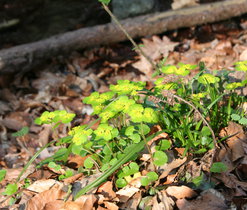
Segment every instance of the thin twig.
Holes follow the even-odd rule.
[[[132,38],[122,25],[115,16],[110,10],[106,4],[102,3],[103,7],[105,10],[110,16],[113,20],[126,36],[133,45],[135,48],[136,49],[145,57],[152,66],[154,70],[157,68],[156,66],[149,56],[147,55],[146,54],[141,48],[141,47],[137,45],[137,44]]]

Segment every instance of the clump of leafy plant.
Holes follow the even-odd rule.
[[[89,96],[83,99],[84,103],[92,105],[93,109],[92,115],[97,116],[100,122],[97,128],[92,129],[90,125],[81,125],[71,128],[68,132],[68,136],[54,140],[58,145],[62,146],[53,156],[41,162],[39,166],[46,164],[55,170],[60,170],[62,164],[64,164],[71,153],[86,157],[84,164],[84,172],[89,175],[100,171],[104,174],[78,193],[75,198],[85,193],[93,187],[97,186],[116,171],[116,187],[121,188],[125,186],[133,179],[141,176],[141,185],[146,186],[150,185],[159,178],[157,172],[149,172],[143,177],[141,173],[142,163],[138,164],[137,157],[146,145],[149,152],[151,164],[155,167],[163,166],[169,160],[166,151],[173,146],[185,148],[184,155],[188,153],[201,154],[215,147],[214,139],[220,129],[228,124],[229,119],[245,123],[246,111],[238,108],[247,100],[242,96],[235,94],[233,87],[229,88],[227,77],[229,72],[223,74],[212,73],[207,70],[203,64],[199,65],[199,73],[188,83],[183,82],[183,78],[198,66],[179,63],[179,66],[167,65],[161,66],[156,73],[158,77],[151,89],[146,89],[146,82],[137,82],[126,80],[119,80],[116,85],[110,85],[110,91],[104,93],[94,92]],[[71,122],[76,115],[62,110],[51,112],[46,111],[34,121],[39,125],[46,124],[51,124],[55,130],[61,124]],[[151,128],[155,125],[159,125],[170,137],[171,141],[163,139],[158,142],[153,152],[147,144],[157,133],[151,133]],[[5,194],[11,195],[17,191],[16,183],[7,185]],[[175,81],[166,84],[163,78],[169,74],[181,76]],[[211,172],[220,172],[226,170],[221,163],[216,163],[211,168]],[[72,171],[68,170],[63,174],[59,176],[59,180],[66,178],[73,175]],[[28,128],[24,128],[13,135],[22,136],[28,132]],[[39,155],[39,151],[29,162],[25,169]],[[246,86],[246,81],[241,81],[241,87]],[[240,88],[238,84],[235,88]],[[124,166],[128,162],[130,163]]]
[[[86,157],[84,168],[88,175],[100,171],[104,174],[77,193],[75,199],[101,183],[116,172],[116,186],[120,188],[126,186],[133,178],[141,176],[140,169],[143,165],[137,161],[138,154],[146,147],[149,152],[151,164],[156,168],[168,162],[166,151],[173,146],[185,147],[184,156],[189,151],[194,154],[203,153],[217,146],[216,137],[220,129],[232,119],[239,120],[245,116],[245,111],[238,109],[247,99],[234,93],[234,89],[246,86],[247,79],[240,82],[230,83],[228,77],[229,72],[209,72],[202,62],[199,66],[199,73],[188,83],[183,82],[183,77],[187,75],[198,66],[189,64],[165,65],[161,63],[154,74],[158,76],[152,89],[146,89],[146,82],[135,82],[127,80],[119,80],[116,85],[110,85],[110,91],[105,93],[95,92],[83,99],[84,103],[92,105],[93,110],[92,114],[97,116],[100,123],[96,129],[92,129],[90,125],[81,125],[71,128],[66,137],[55,140],[57,145],[64,146],[51,157],[41,162],[40,165],[47,164],[57,170],[61,168],[60,164],[66,162],[68,157],[71,153]],[[51,124],[55,130],[60,124],[71,122],[76,115],[62,110],[57,110],[53,112],[45,112],[34,121],[39,125]],[[162,128],[161,132],[165,132],[169,134],[171,141],[165,140],[159,141],[152,152],[147,143],[158,133],[151,133],[151,129],[154,125],[158,125]],[[150,171],[142,177],[141,184],[146,187],[158,179],[158,173]],[[226,170],[220,162],[212,166],[211,172],[221,172]],[[164,77],[169,74],[179,76],[178,80],[168,83],[164,83]],[[121,26],[104,4],[108,4],[111,0],[100,0],[105,8],[123,31],[129,37],[127,33]],[[236,70],[247,71],[247,62],[236,62]],[[25,170],[44,148],[55,142],[51,142],[36,153],[24,169]],[[10,195],[18,190],[14,187],[8,186],[5,192]],[[58,178],[62,179],[72,175],[70,170]],[[143,52],[130,37],[131,41],[138,51]]]
[[[83,99],[83,102],[92,105],[94,111],[93,114],[98,116],[100,120],[99,126],[94,130],[87,125],[82,125],[74,127],[68,132],[68,136],[59,140],[59,145],[68,145],[59,150],[50,161],[54,165],[56,161],[66,161],[66,157],[71,153],[87,157],[84,163],[84,167],[92,173],[96,170],[107,174],[115,172],[118,168],[113,171],[111,171],[117,164],[121,163],[120,168],[126,162],[131,160],[135,161],[139,153],[155,134],[149,133],[153,125],[160,125],[164,132],[168,133],[173,141],[172,145],[179,146],[185,148],[184,156],[188,150],[194,153],[203,153],[215,146],[212,137],[211,128],[216,134],[221,127],[226,126],[228,121],[222,121],[223,116],[230,120],[229,116],[233,116],[237,107],[244,102],[244,98],[240,96],[234,95],[234,101],[229,95],[233,90],[227,89],[228,85],[222,76],[214,75],[208,72],[202,64],[201,64],[199,73],[187,84],[183,82],[183,76],[187,75],[191,70],[196,68],[196,65],[179,64],[178,67],[170,65],[164,66],[158,70],[162,74],[173,74],[181,76],[178,80],[171,83],[164,83],[164,76],[159,77],[154,84],[153,88],[149,90],[145,88],[145,82],[136,82],[125,80],[118,81],[116,85],[110,85],[110,91],[103,93],[94,92],[89,96]],[[75,115],[64,111],[56,111],[52,112],[44,112],[40,117],[36,119],[36,123],[41,124],[52,124],[58,127],[58,124],[71,122]],[[131,163],[118,171],[116,182],[117,187],[124,187],[133,177],[140,176],[140,168],[136,162],[129,162]],[[164,164],[169,160],[165,152],[172,146],[168,140],[163,140],[158,143],[153,153],[149,150],[153,164],[157,167]],[[203,118],[208,118],[209,127],[203,123],[203,119],[197,117],[194,108],[180,100],[180,98],[190,102],[200,111]],[[156,179],[156,175],[152,174],[148,174],[142,180],[142,184],[146,186]],[[222,101],[226,104],[227,109],[223,108],[220,104]],[[175,93],[179,97],[171,98]],[[245,113],[238,113],[242,118]],[[134,148],[134,152],[129,151]],[[168,94],[172,91],[172,95]],[[56,165],[53,167],[60,167]]]

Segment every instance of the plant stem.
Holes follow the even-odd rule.
[[[43,150],[52,144],[56,142],[56,140],[54,140],[50,142],[44,146],[38,151],[34,154],[34,155],[28,162],[22,170],[17,178],[15,182],[17,182],[15,183],[19,182],[21,177],[27,169],[34,161],[39,155]]]
[[[154,163],[154,161],[153,157],[152,152],[147,142],[145,135],[144,136],[142,125],[143,127],[143,123],[141,123],[141,134],[146,147],[147,148],[150,155],[151,164],[152,164],[154,171],[156,171],[157,173],[156,167]]]

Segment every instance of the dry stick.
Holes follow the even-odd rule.
[[[132,38],[122,25],[112,12],[110,10],[106,4],[102,3],[103,7],[105,10],[110,16],[113,20],[126,36],[133,45],[135,48],[136,49],[146,58],[151,65],[152,65],[153,69],[156,69],[156,65],[154,63],[150,58],[150,57],[146,55],[146,53],[142,50],[140,46],[137,45],[137,44]]]

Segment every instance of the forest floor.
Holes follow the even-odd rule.
[[[154,80],[152,77],[153,71],[149,63],[141,56],[136,53],[128,42],[124,42],[113,45],[93,48],[78,52],[73,52],[67,57],[52,58],[52,63],[46,64],[46,68],[36,69],[23,75],[7,76],[1,76],[0,81],[2,88],[0,92],[0,168],[7,171],[7,175],[0,183],[0,193],[4,192],[7,184],[14,182],[29,159],[34,156],[38,149],[45,145],[55,138],[50,125],[36,125],[33,120],[38,117],[45,111],[64,110],[75,113],[76,117],[71,125],[67,125],[59,128],[58,137],[65,137],[70,126],[90,123],[95,117],[88,115],[91,111],[90,106],[83,104],[81,100],[95,91],[102,92],[109,91],[109,84],[116,84],[117,80],[145,81],[151,85]],[[149,193],[149,189],[140,186],[138,180],[133,182],[123,189],[117,189],[114,182],[111,178],[93,191],[72,202],[71,198],[66,202],[62,201],[67,195],[63,187],[78,183],[85,185],[96,178],[94,176],[86,177],[81,173],[76,173],[77,169],[84,166],[84,158],[77,155],[71,155],[66,165],[59,172],[45,165],[39,169],[35,169],[36,163],[54,154],[60,148],[53,145],[44,150],[26,171],[18,185],[21,190],[15,195],[17,199],[13,201],[10,196],[0,195],[1,208],[8,207],[13,210],[21,207],[25,209],[125,209],[211,209],[246,209],[247,184],[246,180],[247,164],[246,153],[247,134],[244,127],[235,123],[230,123],[227,128],[222,128],[222,133],[226,132],[228,136],[233,134],[238,133],[234,138],[242,138],[241,150],[237,146],[227,147],[228,161],[229,171],[219,174],[213,174],[211,178],[214,182],[215,186],[205,186],[195,189],[185,182],[178,179],[178,177],[197,177],[209,171],[207,153],[201,158],[172,158],[163,168],[166,172],[154,185],[164,188],[155,194]],[[164,34],[138,40],[138,44],[144,44],[143,50],[156,62],[167,56],[166,64],[175,64],[179,62],[191,64],[197,64],[203,61],[209,70],[233,69],[233,64],[240,60],[247,60],[247,21],[245,16],[227,21],[174,31]],[[75,175],[66,179],[58,181],[58,177],[68,168],[74,170]],[[12,134],[25,126],[29,127],[29,133],[22,137],[13,137]],[[25,190],[20,187],[28,177],[30,184]],[[233,76],[239,79],[243,79],[244,75],[239,72]],[[194,70],[192,76],[199,71]],[[237,155],[238,161],[234,159]],[[8,206],[12,200],[13,204]]]

